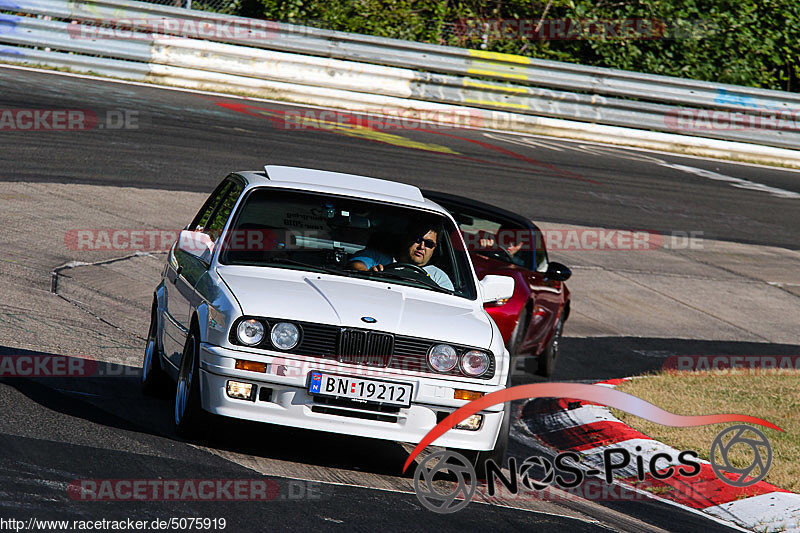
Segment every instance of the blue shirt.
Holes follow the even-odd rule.
[[[386,265],[396,262],[392,257],[376,250],[368,249],[364,249],[355,253],[354,257],[350,260],[351,262],[358,261],[363,262],[368,270],[379,264]],[[453,292],[454,288],[453,283],[445,272],[433,265],[428,265],[421,267],[430,277],[434,281],[440,286]]]

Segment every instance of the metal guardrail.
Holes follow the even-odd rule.
[[[424,101],[660,131],[800,149],[800,124],[791,123],[785,128],[739,128],[723,124],[709,131],[684,131],[675,127],[680,112],[696,113],[703,109],[725,111],[742,122],[781,113],[794,118],[800,115],[800,94],[712,83],[541,60],[517,56],[332,31],[122,0],[0,0],[0,11],[45,16],[72,22],[47,21],[31,17],[3,15],[0,21],[0,42],[17,45],[18,50],[5,49],[4,56],[32,55],[22,47],[46,47],[52,50],[232,75]],[[75,38],[82,30],[91,35],[91,27],[81,23],[131,29],[158,28],[158,34],[118,31],[115,39]]]

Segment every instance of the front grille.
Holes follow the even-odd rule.
[[[415,372],[423,372],[428,371],[427,358],[427,354],[433,343],[429,341],[412,338],[399,336],[395,339],[394,356],[391,363],[391,368]]]
[[[291,352],[307,355],[329,357],[333,357],[337,355],[337,342],[339,331],[339,327],[317,324],[302,324],[302,336],[300,344]]]
[[[375,367],[384,367],[388,366],[392,356],[394,341],[394,335],[386,333],[348,328],[342,328],[339,335],[338,360],[343,363],[360,364]]]
[[[430,348],[441,341],[405,336],[396,336],[392,333],[289,320],[300,327],[301,335],[300,344],[286,353],[333,359],[343,363],[362,365],[379,368],[389,368],[411,372],[423,372],[443,376],[464,376],[457,367],[448,373],[437,373],[430,369],[427,363],[427,354]],[[491,379],[495,372],[495,357],[490,357],[489,369],[480,379]],[[269,341],[269,334],[265,340],[256,347],[270,350],[276,350]],[[253,317],[266,322],[270,325],[285,319]],[[235,344],[239,344],[235,334],[236,322],[230,332],[230,341]],[[454,345],[459,355],[473,348]],[[243,316],[240,320],[248,318]]]

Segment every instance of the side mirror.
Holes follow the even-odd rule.
[[[494,275],[489,274],[485,276],[480,282],[483,296],[483,303],[493,302],[493,301],[509,299],[513,295],[515,284],[514,279],[508,276]]]
[[[180,233],[177,246],[178,249],[198,259],[207,264],[210,264],[214,249],[214,241],[205,233],[196,231],[182,230]]]
[[[549,262],[547,270],[544,275],[546,279],[563,282],[570,278],[572,273],[570,269],[566,266],[560,263],[554,262]]]

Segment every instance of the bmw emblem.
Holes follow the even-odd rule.
[[[372,324],[377,322],[378,321],[374,318],[369,316],[363,316],[365,317],[361,317],[361,319],[363,322]]]

